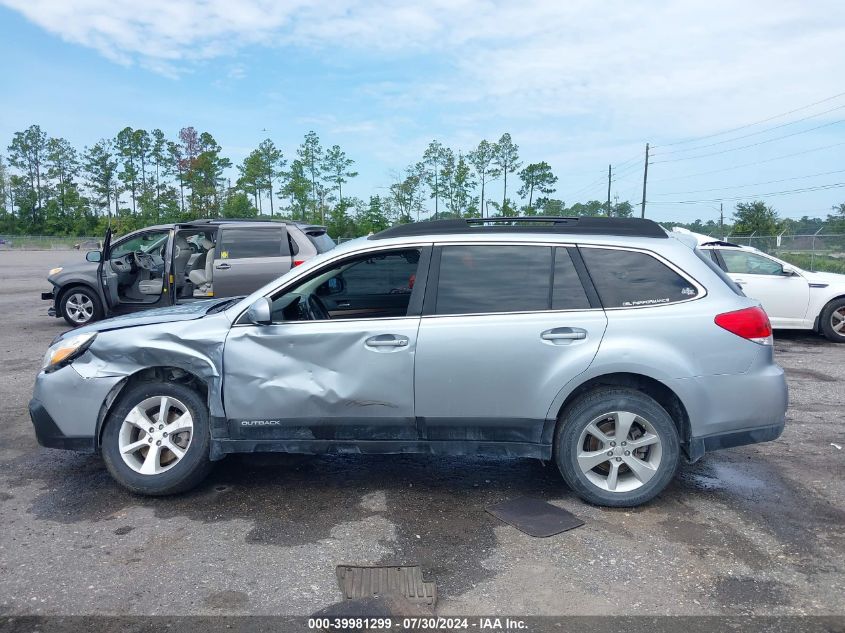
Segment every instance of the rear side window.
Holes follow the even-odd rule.
[[[740,296],[745,296],[744,292],[740,288],[725,272],[719,265],[715,251],[711,250],[706,254],[699,249],[695,249],[695,253],[734,293]]]
[[[649,254],[633,251],[597,248],[582,248],[581,253],[596,289],[605,308],[625,308],[661,305],[692,299],[699,294],[696,287],[679,274]]]
[[[335,242],[331,239],[326,232],[316,233],[309,233],[306,235],[315,247],[318,253],[323,253],[332,249],[336,246]]]
[[[552,298],[552,310],[585,309],[590,309],[590,304],[570,255],[569,249],[558,246],[555,250],[553,291]]]
[[[281,227],[270,227],[266,228],[260,227],[225,227],[222,232],[222,243],[219,247],[219,258],[224,259],[236,259],[266,257],[278,257],[284,255],[290,255],[288,240],[284,237]]]
[[[467,246],[442,246],[435,310],[436,314],[459,314],[492,313],[547,310],[549,306],[552,263],[552,247],[529,246],[467,245]]]

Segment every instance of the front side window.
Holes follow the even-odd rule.
[[[169,231],[155,231],[153,232],[146,232],[127,239],[112,247],[109,256],[112,259],[123,256],[131,252],[139,252],[150,253],[158,249],[162,250],[162,248],[166,243]]]
[[[380,252],[349,258],[322,269],[293,288],[274,298],[272,302],[272,322],[358,318],[406,317],[414,290],[421,254],[419,248]]]
[[[767,275],[783,275],[783,270],[782,265],[766,257],[760,255],[739,250],[734,250],[722,249],[720,252],[729,273]]]
[[[442,247],[435,310],[435,314],[473,314],[549,310],[552,264],[552,248],[543,246],[458,245]]]
[[[594,285],[605,308],[623,308],[661,305],[688,300],[697,296],[699,292],[692,283],[651,255],[642,252],[599,248],[581,248],[580,251]]]
[[[241,228],[227,227],[222,230],[222,239],[218,251],[217,257],[221,259],[237,259],[267,257],[277,257],[290,254],[288,242],[280,227],[245,227]]]

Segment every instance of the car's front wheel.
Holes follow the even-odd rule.
[[[61,298],[59,305],[60,314],[71,327],[78,327],[102,318],[103,312],[101,303],[96,293],[88,287],[76,286],[65,291]]]
[[[824,308],[820,316],[820,326],[825,337],[834,342],[841,343],[845,343],[845,298],[841,298],[829,302]]]
[[[148,495],[165,495],[183,492],[199,484],[212,468],[209,458],[210,437],[207,408],[201,396],[183,383],[140,383],[123,394],[107,421],[103,431],[101,450],[106,465],[113,478],[132,492]]]
[[[652,397],[633,389],[608,387],[589,392],[569,406],[559,420],[554,447],[557,464],[566,482],[579,497],[591,503],[604,506],[627,507],[639,505],[650,500],[662,491],[674,476],[679,463],[680,448],[677,430],[669,414]]]

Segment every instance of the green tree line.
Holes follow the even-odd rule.
[[[525,164],[509,132],[494,141],[482,140],[470,151],[454,150],[435,140],[428,144],[418,161],[394,173],[384,192],[364,199],[348,195],[347,184],[358,176],[354,160],[337,144],[326,146],[315,131],[309,131],[289,156],[267,137],[235,167],[213,136],[189,126],[181,129],[176,138],[169,138],[163,131],[126,128],[79,150],[64,138],[48,136],[37,124],[14,134],[0,163],[0,234],[101,235],[109,224],[120,234],[153,224],[221,217],[238,218],[284,219],[325,224],[334,238],[348,238],[374,232],[395,224],[442,218],[532,215],[604,216],[633,217],[634,209],[628,201],[574,203],[570,206],[554,196],[558,179],[546,161]],[[818,223],[829,222],[832,229],[845,232],[845,203],[826,219],[780,220],[776,211],[761,201],[737,204],[732,224],[721,226],[711,221],[682,225],[692,230],[713,235],[733,232],[772,234],[791,229],[809,230]],[[501,180],[501,197],[490,196],[490,185]]]

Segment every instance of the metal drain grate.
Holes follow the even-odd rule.
[[[338,565],[336,570],[339,586],[346,600],[351,600],[392,595],[401,595],[413,603],[433,606],[436,602],[436,587],[434,581],[423,581],[421,566],[362,566]]]

